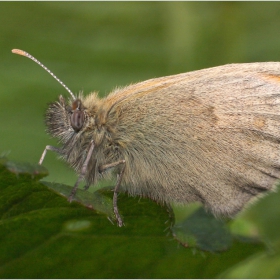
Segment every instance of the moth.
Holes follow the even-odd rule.
[[[113,90],[108,96],[100,99],[96,93],[76,96],[49,70],[31,55],[21,50],[13,50],[12,52],[30,58],[50,73],[71,94],[67,99],[62,96],[48,107],[46,114],[46,124],[48,133],[60,141],[61,147],[46,146],[40,161],[41,165],[48,150],[54,151],[80,174],[69,198],[72,199],[81,181],[85,181],[87,189],[106,174],[117,174],[113,198],[114,212],[119,226],[124,225],[117,206],[117,195],[119,191],[125,191],[131,195],[148,197],[161,203],[174,203],[185,204],[196,201],[201,203],[215,215],[233,217],[251,201],[274,189],[280,174],[280,62],[232,64],[170,76],[152,79]]]

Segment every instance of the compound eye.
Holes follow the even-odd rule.
[[[81,100],[77,99],[72,104],[72,114],[70,120],[72,128],[77,132],[82,128],[85,120],[85,117]]]
[[[70,121],[71,123],[72,128],[77,132],[80,131],[80,130],[83,126],[85,118],[84,116],[84,112],[79,110],[76,110],[72,113]]]

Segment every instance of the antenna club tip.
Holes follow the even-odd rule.
[[[61,81],[45,66],[35,58],[33,56],[26,52],[22,50],[16,49],[12,49],[12,53],[13,53],[24,56],[32,60],[40,66],[45,70],[55,79],[67,90],[74,100],[76,100],[75,96],[74,95],[70,89]]]
[[[26,52],[18,49],[12,49],[12,53],[18,54],[19,55],[26,56]]]

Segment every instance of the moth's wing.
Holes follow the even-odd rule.
[[[230,65],[222,67],[214,68],[209,77],[202,77],[201,90],[196,92],[196,97],[212,107],[213,119],[212,125],[206,131],[205,136],[210,140],[202,145],[212,148],[216,146],[216,151],[212,152],[215,170],[212,171],[217,175],[219,187],[217,193],[229,199],[214,199],[209,206],[216,212],[235,214],[249,200],[273,188],[280,175],[280,63],[256,63],[252,64]],[[221,180],[225,184],[220,184]]]
[[[110,111],[113,107],[117,106],[121,102],[126,102],[127,99],[133,99],[137,98],[142,95],[149,94],[153,94],[153,92],[159,91],[164,88],[169,87],[184,79],[186,74],[181,74],[177,75],[169,76],[152,79],[142,82],[130,85],[131,86],[121,87],[117,88],[105,98],[103,105],[103,110]]]
[[[234,215],[252,198],[272,189],[280,175],[280,63],[254,63],[252,64],[235,64],[212,68],[148,81],[127,87],[109,96],[107,100],[114,100],[109,111],[108,121],[118,119],[118,125],[113,137],[119,144],[121,153],[127,162],[127,171],[124,179],[130,192],[149,196],[157,200],[182,202],[201,201],[216,214]]]

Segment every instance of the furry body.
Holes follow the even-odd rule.
[[[247,202],[273,188],[280,174],[280,62],[267,62],[265,63],[233,64],[150,80],[115,90],[103,99],[99,99],[95,93],[80,98],[83,107],[85,118],[82,128],[78,131],[74,130],[71,124],[71,109],[61,96],[59,101],[50,105],[46,115],[46,122],[49,133],[60,140],[62,146],[60,155],[79,173],[86,158],[90,142],[93,138],[95,146],[85,174],[87,185],[94,184],[102,176],[100,166],[122,160],[126,162],[121,189],[131,194],[149,197],[160,202],[176,202],[184,204],[195,201],[201,202],[216,215],[232,216],[239,212]]]

